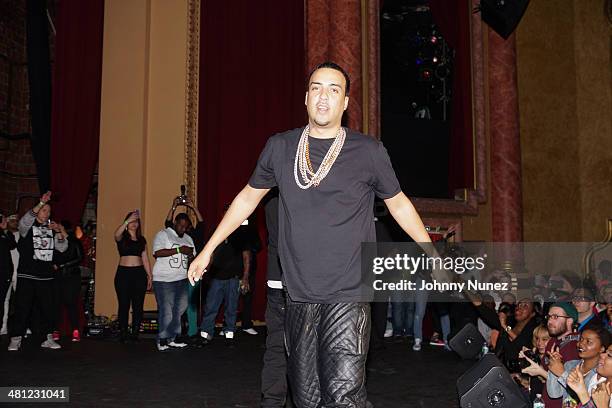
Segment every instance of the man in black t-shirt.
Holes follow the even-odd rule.
[[[239,294],[240,279],[248,279],[250,252],[244,245],[243,241],[237,233],[233,233],[214,250],[210,273],[212,277],[206,298],[206,303],[200,331],[200,335],[205,343],[211,341],[214,335],[215,319],[222,302],[224,306],[224,324],[223,331],[225,338],[229,341],[233,341],[236,327],[237,310]]]
[[[362,407],[366,406],[365,363],[369,345],[371,292],[363,288],[361,268],[361,243],[376,241],[372,209],[375,195],[384,200],[391,214],[416,243],[431,242],[421,220],[410,201],[402,192],[385,149],[379,141],[341,126],[341,118],[348,105],[350,82],[347,73],[335,63],[327,62],[317,66],[310,76],[305,101],[308,114],[308,126],[278,134],[268,140],[248,184],[237,196],[216,230],[189,269],[188,276],[192,283],[200,279],[209,263],[214,249],[252,213],[260,201],[273,186],[279,187],[278,252],[283,272],[282,280],[287,296],[285,335],[288,358],[288,375],[294,403],[301,407],[335,406]]]

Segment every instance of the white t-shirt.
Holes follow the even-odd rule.
[[[157,258],[153,267],[153,281],[168,282],[173,282],[187,278],[188,262],[188,257],[184,254],[176,253],[169,257],[161,257]],[[174,249],[183,246],[188,246],[194,248],[194,256],[196,255],[195,250],[195,246],[192,239],[189,235],[185,234],[180,238],[172,228],[167,228],[158,232],[155,237],[153,245],[153,252],[163,249]]]

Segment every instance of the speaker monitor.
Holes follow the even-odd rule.
[[[457,389],[461,408],[529,408],[530,404],[527,396],[523,394],[518,385],[512,378],[507,370],[494,354],[487,354],[457,380]]]
[[[481,352],[483,346],[486,342],[484,338],[473,324],[469,323],[460,330],[449,342],[450,348],[458,354],[462,359],[476,359]]]
[[[481,16],[484,21],[496,32],[506,40],[516,28],[524,13],[529,3],[529,0],[481,0],[480,6]]]

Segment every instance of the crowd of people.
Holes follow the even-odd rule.
[[[547,286],[555,300],[550,302],[525,298],[515,302],[510,298],[498,305],[490,297],[478,296],[472,298],[472,303],[478,314],[480,331],[487,343],[489,349],[497,355],[533,403],[539,397],[547,407],[608,407],[610,403],[610,384],[612,349],[610,349],[612,328],[610,321],[612,306],[609,298],[603,297],[605,290],[596,291],[598,286],[603,289],[601,281],[568,279],[566,274],[563,286]],[[607,265],[605,260],[600,266],[599,271],[605,271]]]
[[[284,406],[289,387],[295,404],[302,407],[337,406],[366,407],[365,370],[368,354],[384,351],[385,337],[413,338],[412,351],[420,352],[424,344],[424,323],[429,309],[434,330],[429,344],[449,349],[449,339],[469,322],[478,326],[487,344],[519,382],[532,401],[541,396],[547,407],[609,407],[612,387],[612,305],[607,297],[612,277],[609,263],[599,264],[599,276],[593,285],[561,272],[533,292],[538,296],[517,300],[511,292],[470,296],[470,302],[430,298],[427,291],[416,291],[413,298],[392,298],[385,302],[365,302],[360,287],[359,249],[362,242],[389,241],[371,213],[376,195],[408,236],[421,245],[432,242],[421,220],[400,187],[385,149],[379,142],[340,126],[342,114],[348,105],[349,74],[332,62],[320,64],[310,75],[306,101],[309,125],[270,138],[247,185],[236,197],[210,237],[205,237],[203,217],[185,194],[174,199],[163,228],[155,236],[151,249],[142,233],[140,210],[130,211],[114,232],[119,259],[114,282],[117,295],[119,342],[139,341],[145,293],[153,290],[157,302],[158,324],[156,347],[160,352],[192,346],[202,347],[214,340],[217,311],[224,305],[223,339],[231,345],[235,340],[238,298],[244,296],[242,331],[257,335],[250,319],[250,301],[254,287],[255,254],[263,247],[252,224],[245,222],[264,198],[268,231],[267,307],[266,311],[267,335],[262,376],[262,406]],[[51,221],[51,192],[46,192],[38,204],[18,220],[12,217],[1,222],[1,270],[16,270],[15,310],[8,321],[9,351],[18,351],[28,328],[36,327],[43,348],[60,349],[56,334],[60,307],[68,307],[73,341],[80,341],[80,329],[76,312],[78,267],[84,252],[69,223]],[[209,278],[201,322],[197,320],[203,273]],[[1,275],[0,296],[7,292],[10,280]],[[428,256],[438,255],[429,245],[422,245]],[[197,219],[195,227],[186,211],[193,211]],[[20,257],[16,264],[11,255],[16,249]],[[185,314],[187,322],[185,333],[181,322]],[[156,262],[149,264],[150,253]]]
[[[87,257],[83,247],[90,239],[80,230],[80,238],[76,237],[76,230],[69,221],[56,222],[51,220],[51,193],[47,192],[40,198],[40,202],[20,218],[16,214],[4,218],[0,224],[0,260],[2,264],[0,281],[2,332],[10,335],[9,351],[20,350],[24,335],[31,334],[41,339],[41,348],[56,349],[62,348],[58,342],[65,309],[72,342],[81,341],[82,325],[79,315],[79,301],[81,294],[81,266]],[[12,313],[8,312],[11,305]]]

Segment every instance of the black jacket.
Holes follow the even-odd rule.
[[[53,258],[54,263],[58,268],[58,275],[55,277],[63,277],[76,276],[80,275],[80,268],[79,266],[83,257],[83,250],[81,242],[74,235],[69,235],[68,240],[68,247],[66,251],[62,253],[63,252],[56,251]]]

